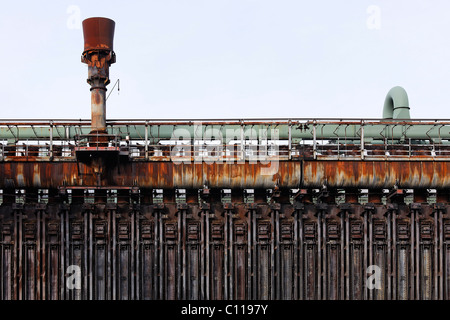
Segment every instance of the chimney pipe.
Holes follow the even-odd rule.
[[[115,24],[113,20],[106,18],[95,17],[89,18],[83,21],[84,49],[81,60],[88,65],[88,77],[87,81],[91,87],[91,134],[102,134],[106,133],[106,86],[110,83],[109,74],[109,66],[117,61],[113,49],[113,43]]]

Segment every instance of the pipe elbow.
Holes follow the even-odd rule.
[[[410,119],[410,110],[408,96],[406,90],[400,86],[396,86],[391,89],[388,93],[385,100],[383,111],[383,119]]]

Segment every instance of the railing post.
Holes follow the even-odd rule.
[[[53,121],[50,121],[50,150],[49,150],[50,152],[49,157],[50,155],[50,160],[53,160]]]
[[[245,147],[244,142],[245,144],[244,135],[244,130],[243,125],[244,127],[243,120],[241,120],[241,146],[240,159],[241,161],[245,161]]]
[[[148,160],[148,121],[146,121],[145,124],[145,147],[144,145],[145,151],[145,160]]]
[[[313,120],[313,157],[315,161],[317,157],[317,145],[316,128],[316,120]]]
[[[364,142],[364,120],[362,120],[361,123],[361,160],[364,160],[364,153],[365,149]]]
[[[292,149],[292,127],[291,120],[289,120],[288,129],[288,159],[291,160],[292,156],[291,147]]]

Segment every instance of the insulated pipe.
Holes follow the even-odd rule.
[[[383,111],[383,119],[410,119],[409,105],[408,96],[404,88],[400,87],[401,86],[396,86],[391,89],[388,93],[385,100]]]

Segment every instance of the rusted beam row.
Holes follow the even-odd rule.
[[[450,251],[447,246],[450,236],[450,209],[446,203],[429,203],[422,201],[405,204],[404,193],[393,193],[386,204],[375,202],[360,205],[354,198],[354,193],[349,191],[350,202],[336,203],[336,190],[329,190],[313,204],[307,190],[290,202],[289,190],[281,189],[267,197],[263,190],[255,190],[254,202],[246,203],[243,190],[233,190],[231,203],[226,202],[220,191],[211,189],[209,193],[190,190],[186,197],[189,201],[178,203],[172,191],[163,192],[163,202],[131,204],[123,191],[118,196],[120,203],[54,203],[45,204],[29,201],[23,204],[6,202],[0,206],[0,265],[1,269],[0,286],[1,299],[215,299],[324,299],[328,300],[391,299],[450,299]],[[418,191],[416,200],[424,200],[422,194]]]

